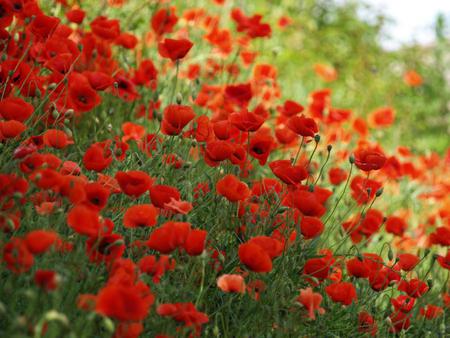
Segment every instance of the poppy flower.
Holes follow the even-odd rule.
[[[375,336],[377,332],[378,328],[376,323],[372,315],[365,311],[361,311],[358,315],[358,332],[363,333],[368,333],[372,336]]]
[[[35,36],[41,40],[45,40],[55,31],[57,27],[60,23],[60,19],[52,16],[48,16],[43,14],[38,14],[30,24],[30,30]]]
[[[419,257],[415,255],[407,253],[402,254],[398,255],[398,262],[397,264],[400,269],[404,271],[412,271],[415,267],[420,261]]]
[[[0,115],[3,119],[8,120],[15,120],[20,122],[24,122],[33,114],[34,110],[33,105],[25,101],[21,98],[17,97],[7,97],[0,101]]]
[[[44,133],[43,138],[44,144],[49,147],[51,147],[57,149],[62,149],[64,148],[70,143],[67,135],[64,131],[55,129],[47,129]]]
[[[209,320],[208,316],[205,313],[198,311],[192,303],[175,303],[171,304],[166,302],[165,304],[161,304],[157,307],[156,312],[161,316],[167,316],[171,317],[176,321],[184,323],[185,326],[193,326],[197,327],[208,322]]]
[[[408,226],[404,219],[400,217],[394,216],[389,216],[386,221],[386,223],[385,228],[386,232],[393,234],[400,237],[403,236],[404,233]]]
[[[440,316],[444,313],[444,309],[441,307],[435,305],[429,304],[428,304],[424,307],[420,308],[420,313],[422,317],[423,315],[426,319],[431,320],[436,318]]]
[[[434,232],[429,235],[429,239],[431,244],[436,244],[444,246],[450,246],[450,228],[446,227],[437,227]]]
[[[35,284],[43,289],[47,290],[45,291],[50,291],[54,290],[58,287],[59,281],[59,277],[55,271],[51,270],[37,270],[35,273],[34,278]]]
[[[324,226],[322,222],[319,218],[307,216],[303,216],[300,225],[301,232],[305,239],[310,239],[318,237],[323,232]]]
[[[438,255],[437,257],[437,261],[441,267],[442,267],[445,269],[450,270],[450,252],[449,250],[445,256]]]
[[[115,284],[110,284],[101,289],[97,296],[95,310],[100,314],[122,321],[140,321],[147,317],[151,306],[154,301],[154,297],[148,288],[149,287],[140,287],[137,285],[123,285],[113,283]]]
[[[338,185],[345,181],[346,180],[348,176],[347,172],[343,169],[342,168],[334,167],[329,170],[329,179],[330,183],[334,185]]]
[[[90,146],[86,151],[83,157],[83,163],[86,169],[95,171],[100,172],[107,168],[111,163],[113,159],[112,156],[111,150],[102,145],[95,143]]]
[[[381,152],[375,149],[359,149],[354,152],[355,160],[355,165],[360,169],[367,172],[373,170],[377,170],[381,169],[384,165],[386,161],[386,156]]]
[[[187,254],[191,256],[197,256],[201,254],[204,250],[205,242],[207,234],[207,231],[203,230],[195,229],[191,229],[193,230],[190,230],[186,238],[183,246]]]
[[[141,272],[153,276],[153,283],[159,283],[162,277],[166,271],[171,271],[175,269],[176,263],[175,259],[169,257],[171,256],[163,255],[159,256],[159,258],[153,255],[149,255],[141,258],[138,263],[139,268]]]
[[[356,290],[353,284],[349,282],[341,282],[339,283],[335,283],[328,286],[324,289],[333,302],[338,302],[342,304],[347,306],[351,304],[352,302],[357,300]]]
[[[135,198],[139,197],[149,190],[152,185],[153,181],[151,177],[146,173],[142,171],[138,170],[131,170],[126,172],[120,171],[116,173],[115,177],[123,193],[127,195]]]
[[[28,232],[24,239],[29,252],[35,255],[44,253],[48,251],[51,247],[59,241],[59,238],[56,232],[49,230],[35,230]]]
[[[158,212],[154,206],[150,204],[142,204],[138,205],[135,205],[128,208],[124,215],[123,222],[125,227],[132,228],[150,227],[156,225]]]
[[[422,77],[420,74],[413,70],[408,70],[410,71],[405,72],[403,79],[406,84],[411,87],[417,87],[422,85],[423,81]]]
[[[80,24],[82,23],[85,17],[85,11],[84,11],[80,9],[74,9],[67,11],[65,15],[68,20],[69,21],[73,23]]]
[[[292,117],[290,116],[296,115],[300,113],[304,110],[304,107],[298,103],[294,101],[290,100],[286,100],[283,106],[279,107],[277,107],[277,110],[283,115],[287,117]]]
[[[138,68],[136,69],[135,76],[133,80],[137,85],[144,85],[156,89],[158,73],[158,71],[154,64],[152,60],[146,59],[141,61]]]
[[[411,315],[405,314],[404,312],[398,311],[394,311],[389,317],[390,321],[392,324],[392,326],[390,330],[392,332],[399,332],[403,330],[407,330],[410,326],[410,321]]]
[[[82,113],[87,112],[93,109],[101,103],[101,97],[97,93],[91,86],[87,78],[83,74],[77,73],[72,73],[69,78],[68,92],[69,94],[70,107],[77,113]]]
[[[98,71],[86,71],[82,73],[87,79],[90,85],[93,89],[97,91],[101,91],[105,90],[110,87],[113,86],[114,82],[114,78],[111,76],[105,73]]]
[[[217,280],[217,285],[221,290],[225,292],[236,293],[245,293],[246,289],[245,281],[243,277],[241,275],[233,274],[225,274],[220,276]]]
[[[165,223],[159,228],[154,230],[151,234],[149,239],[146,244],[150,248],[164,254],[168,254],[180,247],[184,245],[191,230],[191,226],[190,223],[184,222],[172,222],[170,221]],[[199,250],[203,251],[203,245],[206,234],[200,233],[195,233],[191,238],[190,243],[185,248],[195,255]]]
[[[287,199],[291,205],[298,209],[302,213],[307,216],[320,217],[326,213],[326,209],[323,205],[318,199],[316,194],[307,190],[302,189],[298,189],[293,191],[288,194]]]
[[[161,126],[162,128],[162,132],[167,135],[176,135],[180,134],[185,126],[194,119],[195,113],[192,107],[183,105],[169,105],[164,109],[162,122]]]
[[[398,290],[407,293],[410,297],[417,298],[421,297],[424,293],[426,293],[429,289],[428,285],[424,282],[418,279],[412,278],[414,279],[408,280],[410,281],[403,280],[402,279],[398,285]]]
[[[268,254],[271,259],[273,259],[281,255],[283,250],[283,244],[278,240],[274,238],[266,236],[255,236],[257,237],[253,237],[246,243],[252,243],[257,245],[264,249],[264,251]]]
[[[175,13],[175,7],[168,8],[161,8],[155,12],[151,19],[150,25],[153,30],[157,35],[162,35],[166,33],[171,33],[178,20],[178,18]]]
[[[304,137],[314,137],[314,136],[318,131],[318,127],[314,119],[305,117],[304,115],[295,115],[291,117],[290,117],[286,124],[288,128],[298,135],[300,135]]]
[[[321,307],[320,306],[321,303],[323,298],[321,294],[313,292],[312,288],[308,287],[308,288],[300,290],[300,294],[298,298],[296,300],[305,307],[308,312],[308,318],[314,320],[316,319],[315,314],[316,310],[319,314],[323,314],[325,313],[325,309]]]
[[[14,120],[9,120],[7,121],[0,121],[0,141],[4,139],[9,139],[19,137],[27,128],[22,122]]]
[[[245,83],[243,84],[227,85],[225,89],[225,94],[226,98],[230,100],[236,104],[243,107],[247,107],[248,103],[249,103],[253,96],[252,88],[250,83]]]
[[[205,160],[208,165],[213,166],[219,166],[220,162],[230,158],[232,156],[234,148],[230,142],[226,141],[218,140],[207,142],[205,152]]]
[[[314,65],[314,70],[317,75],[323,80],[326,82],[331,82],[335,81],[338,77],[338,73],[335,68],[331,66],[318,63]]]
[[[124,242],[123,237],[117,234],[104,234],[97,237],[90,237],[86,242],[86,251],[90,261],[95,263],[110,262],[122,256],[126,248]]]
[[[303,268],[303,274],[309,276],[316,278],[320,281],[326,279],[329,275],[331,264],[332,263],[328,257],[324,257],[322,258],[312,258],[307,260]]]
[[[93,33],[98,37],[105,40],[113,40],[117,38],[120,34],[120,21],[115,19],[109,19],[104,16],[99,16],[90,23],[91,28]]]
[[[377,109],[370,113],[369,118],[372,124],[377,128],[382,128],[387,127],[393,124],[395,117],[395,111],[390,107],[383,107]]]
[[[249,243],[240,244],[239,246],[238,253],[240,261],[245,265],[252,271],[261,273],[268,272],[272,271],[272,262],[271,258],[267,252],[263,248],[258,245],[254,243],[248,242]]]
[[[400,311],[404,313],[408,313],[409,312],[414,308],[415,302],[415,298],[410,297],[406,295],[399,295],[398,297],[394,298],[391,299],[391,303],[396,311]]]
[[[183,59],[193,46],[192,42],[186,39],[166,39],[158,44],[158,49],[159,53],[162,57],[171,59],[174,62],[178,60]]]
[[[246,183],[242,182],[235,176],[231,174],[228,174],[218,181],[216,185],[216,189],[218,194],[223,196],[231,202],[235,202],[244,200],[250,195],[250,191]]]
[[[231,123],[233,125],[241,131],[246,132],[253,132],[258,130],[265,121],[263,117],[254,113],[250,112],[246,109],[239,112],[233,113],[229,115],[229,120]]]
[[[85,235],[91,237],[95,237],[102,232],[102,225],[99,219],[99,215],[98,211],[96,211],[86,206],[80,204],[73,207],[67,214],[67,223],[73,230],[81,235]]]
[[[179,191],[177,188],[167,185],[152,185],[149,190],[150,197],[152,204],[161,209],[165,209],[165,204],[170,203],[172,199],[178,200],[182,199]]]
[[[289,185],[295,185],[299,183],[308,177],[308,173],[305,167],[301,165],[293,165],[290,160],[277,160],[269,163],[269,166],[272,171],[280,180]]]
[[[26,272],[30,270],[34,263],[34,257],[30,251],[29,251],[25,241],[19,238],[13,237],[4,245],[3,250],[3,260],[6,264],[6,267],[11,271],[18,274]]]
[[[164,204],[164,209],[171,212],[186,215],[193,209],[192,203],[185,201],[177,200],[173,198],[171,198],[170,202]]]
[[[274,147],[275,143],[273,137],[269,134],[257,132],[250,140],[249,149],[250,150],[249,155],[258,160],[259,164],[263,166],[266,164],[267,160],[271,153]]]

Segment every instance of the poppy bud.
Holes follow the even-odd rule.
[[[381,188],[377,190],[376,193],[376,197],[377,197],[381,196],[383,192],[383,188]]]
[[[176,96],[176,103],[179,105],[182,103],[183,99],[181,92],[180,94],[179,92]]]
[[[352,164],[354,164],[355,160],[355,158],[353,154],[349,156],[349,162]]]
[[[332,146],[330,143],[327,147],[327,151],[330,152],[331,152],[332,148]]]
[[[61,115],[57,112],[59,111],[54,110],[52,113],[52,117],[55,119],[56,119]]]
[[[430,290],[433,286],[433,280],[432,279],[428,279],[427,282],[427,284]]]
[[[392,260],[394,255],[392,250],[390,246],[389,245],[388,258],[390,260]]]
[[[371,188],[367,188],[367,192],[368,196],[370,196],[372,191],[372,189]]]
[[[314,137],[315,142],[318,143],[319,143],[321,138],[319,134],[316,134]]]
[[[426,258],[424,257],[428,256],[429,252],[430,254],[430,249],[426,248],[424,252],[423,258]]]

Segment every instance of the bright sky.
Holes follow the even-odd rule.
[[[388,48],[395,48],[404,43],[415,41],[426,44],[433,41],[433,24],[438,13],[441,12],[448,18],[450,18],[450,0],[365,0],[365,1],[380,10],[396,21],[385,31],[392,39],[392,41],[384,41],[383,44]]]

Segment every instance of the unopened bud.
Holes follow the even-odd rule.
[[[176,102],[179,106],[183,101],[183,98],[181,94],[182,93],[178,93],[176,96]]]
[[[327,147],[327,151],[330,152],[331,152],[332,148],[332,146],[330,143]]]
[[[349,156],[349,162],[352,164],[356,163],[355,162],[355,158],[353,154]]]
[[[319,134],[316,134],[314,137],[315,142],[318,143],[319,143],[321,138]]]
[[[379,188],[376,192],[376,197],[377,197],[381,196],[383,192],[383,188]]]

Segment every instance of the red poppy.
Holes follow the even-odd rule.
[[[270,154],[274,147],[275,143],[273,137],[269,134],[258,131],[250,140],[249,148],[250,152],[249,153],[252,157],[257,159],[260,165],[265,165]]]
[[[398,297],[394,298],[391,299],[391,303],[394,307],[396,311],[400,311],[404,313],[408,313],[409,312],[414,308],[415,302],[415,298],[410,297],[406,295],[399,295]]]
[[[307,216],[303,216],[300,225],[301,232],[305,239],[312,239],[317,237],[320,236],[323,231],[324,227],[323,223],[322,222],[319,218]]]
[[[295,115],[291,117],[290,117],[288,121],[287,122],[287,127],[289,128],[295,133],[304,137],[314,137],[314,136],[318,131],[318,127],[314,119],[305,117],[304,115]]]
[[[12,237],[4,246],[3,249],[3,260],[6,264],[7,268],[11,271],[19,274],[30,270],[34,263],[34,257],[29,251],[25,241],[19,238]]]
[[[124,242],[123,237],[117,234],[104,234],[98,237],[90,237],[86,242],[86,251],[90,261],[97,263],[110,262],[122,256],[126,248]]]
[[[208,322],[209,320],[208,316],[203,313],[198,311],[192,303],[177,303],[171,304],[167,303],[165,304],[160,304],[157,308],[157,313],[161,316],[168,316],[179,322],[183,322],[185,326],[193,326],[197,327]]]
[[[415,278],[408,281],[402,279],[398,285],[398,290],[407,293],[410,297],[417,298],[421,297],[424,293],[426,293],[429,289],[428,285],[424,282],[418,279],[415,279]]]
[[[398,311],[394,311],[389,317],[390,320],[392,324],[391,331],[392,332],[399,332],[403,330],[407,330],[410,326],[410,321],[411,315],[405,314],[404,312]]]
[[[100,221],[98,212],[86,206],[82,205],[75,205],[67,214],[67,222],[69,226],[77,233],[91,237],[95,237],[102,232],[102,225]]]
[[[97,91],[101,91],[105,90],[110,87],[113,86],[114,82],[114,78],[107,74],[99,71],[86,71],[82,73],[87,79],[92,88]]]
[[[15,120],[20,122],[24,122],[32,115],[34,111],[34,107],[29,103],[18,97],[8,97],[0,101],[0,117],[1,117],[7,120]]]
[[[265,120],[263,117],[257,114],[250,112],[246,109],[239,112],[230,114],[229,117],[229,121],[236,127],[241,131],[248,132],[253,132],[259,129]]]
[[[412,271],[415,267],[420,261],[420,258],[415,255],[407,253],[402,254],[398,255],[398,264],[397,262],[398,267],[404,271]]]
[[[445,256],[438,255],[437,257],[437,261],[440,265],[442,267],[445,269],[450,270],[450,252],[449,250]]]
[[[178,20],[178,18],[175,13],[175,7],[171,7],[169,8],[161,8],[157,11],[156,11],[151,20],[151,26],[154,32],[158,35],[162,35],[166,33],[171,33]]]
[[[69,80],[68,90],[69,96],[70,106],[75,112],[80,113],[88,112],[97,106],[101,103],[101,97],[97,93],[91,86],[87,78],[83,75],[79,73],[71,73]]]
[[[183,105],[170,105],[165,108],[163,114],[163,118],[161,127],[164,134],[169,135],[177,135],[181,133],[183,129],[188,123],[194,119],[195,113],[192,107]]]
[[[148,247],[159,252],[164,254],[168,254],[184,244],[191,230],[190,223],[182,222],[166,222],[159,228],[154,230],[150,236],[149,240],[147,242]],[[191,244],[193,245],[192,249],[194,250],[199,247],[195,243],[195,237],[194,240]]]
[[[153,185],[149,190],[150,198],[153,204],[157,207],[161,209],[165,209],[165,204],[170,203],[172,199],[178,200],[182,199],[179,191],[177,188],[167,185]]]
[[[261,273],[268,272],[272,271],[272,261],[269,255],[263,248],[258,245],[254,243],[249,242],[239,245],[238,253],[241,262],[248,267],[252,271]]]
[[[43,141],[46,146],[58,149],[62,149],[66,147],[69,143],[69,139],[67,135],[64,131],[55,129],[49,129],[47,130],[46,130],[43,136]]]
[[[111,150],[103,145],[98,143],[94,143],[86,151],[83,157],[83,163],[86,169],[95,171],[100,172],[106,169],[110,165],[113,160]]]
[[[139,197],[149,190],[152,185],[153,181],[151,177],[146,173],[142,171],[136,170],[131,171],[125,171],[127,172],[120,171],[116,173],[115,177],[123,193],[127,195],[135,198]]]
[[[226,141],[217,140],[215,141],[211,141],[206,144],[205,155],[205,160],[208,165],[213,166],[219,166],[220,162],[225,160],[231,158],[233,151],[233,147],[231,143]]]
[[[305,167],[301,165],[293,165],[290,160],[275,160],[277,161],[269,162],[269,166],[273,173],[282,181],[287,184],[291,185],[295,185],[299,183],[308,177],[308,173]]]
[[[4,139],[16,138],[17,137],[24,132],[27,128],[22,122],[14,120],[11,120],[7,121],[0,121],[0,142]]]
[[[41,40],[44,40],[50,37],[56,29],[60,22],[58,18],[50,16],[47,16],[43,14],[38,14],[32,21],[30,25],[30,31],[37,37]]]
[[[225,94],[226,98],[227,98],[236,104],[243,107],[246,107],[251,99],[252,99],[253,94],[251,86],[251,84],[247,83],[245,84],[227,85],[225,89]]]
[[[150,204],[141,204],[139,205],[135,205],[128,208],[124,215],[123,222],[124,226],[129,228],[133,228],[150,227],[156,225],[158,212],[154,206]]]
[[[184,248],[187,254],[191,256],[197,256],[201,254],[204,250],[205,242],[207,234],[207,231],[203,230],[195,229],[191,229],[193,230],[190,230],[185,240],[184,244]]]
[[[350,305],[352,302],[357,300],[356,290],[353,284],[349,282],[342,282],[338,283],[335,283],[328,286],[324,289],[333,302],[338,302],[344,305]]]
[[[312,258],[307,260],[303,268],[303,274],[309,276],[317,278],[320,281],[326,279],[329,275],[330,270],[332,262],[329,257],[324,257],[322,258]]]
[[[137,285],[132,285],[110,284],[100,290],[97,296],[95,310],[100,314],[122,321],[139,321],[147,317],[150,308],[154,301],[154,297],[147,286],[143,286],[142,283]]]
[[[24,239],[25,239],[25,243],[30,253],[35,255],[44,253],[48,251],[53,245],[57,243],[59,239],[57,233],[53,231],[49,230],[33,230],[26,235]]]
[[[358,318],[358,332],[364,333],[368,333],[372,336],[375,336],[377,332],[378,328],[376,323],[372,315],[365,311],[363,311],[359,313]]]
[[[165,273],[166,271],[170,271],[175,269],[176,263],[175,259],[171,258],[166,255],[160,255],[158,260],[154,255],[145,256],[139,260],[138,265],[141,272],[153,276],[153,283],[159,283],[161,278]]]
[[[73,23],[80,24],[82,23],[85,17],[85,11],[84,11],[80,9],[73,9],[69,11],[67,11],[65,15],[68,20],[69,21]]]
[[[383,107],[377,109],[370,113],[370,120],[375,127],[380,128],[387,127],[393,124],[395,117],[395,112],[392,107]]]
[[[283,106],[282,107],[278,107],[277,110],[283,115],[287,117],[292,117],[290,116],[296,115],[300,113],[304,110],[304,107],[298,103],[294,101],[290,100],[286,100]]]
[[[109,19],[104,16],[99,16],[91,22],[90,26],[94,34],[100,38],[106,40],[113,40],[117,38],[120,34],[120,21],[115,19]]]
[[[192,47],[193,43],[186,39],[181,39],[177,40],[173,39],[169,39],[165,38],[163,42],[158,43],[158,49],[159,53],[162,57],[171,59],[174,62],[181,59],[185,57]]]
[[[34,279],[36,285],[46,290],[46,291],[50,291],[54,290],[58,287],[59,277],[54,270],[38,270],[35,272]]]
[[[329,170],[329,177],[330,183],[334,185],[338,185],[345,181],[346,180],[348,176],[347,172],[343,169],[342,168],[334,167]]]
[[[223,196],[232,202],[235,202],[244,200],[250,195],[250,191],[246,183],[242,182],[235,176],[231,174],[228,174],[218,181],[216,185],[216,189],[218,194]]]
[[[100,210],[104,208],[108,201],[110,194],[110,190],[104,187],[101,183],[93,182],[94,183],[89,183],[84,186],[85,194],[85,198],[84,203],[88,206],[96,210]]]
[[[367,172],[373,170],[377,170],[381,169],[384,165],[386,161],[386,157],[381,151],[374,149],[359,149],[355,151],[355,165],[360,169]]]
[[[430,304],[428,304],[424,307],[420,308],[420,314],[426,318],[426,319],[431,320],[436,318],[440,316],[444,313],[444,309],[442,307]]]

